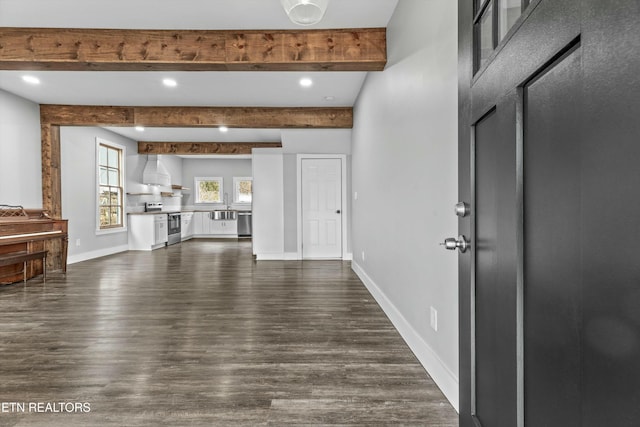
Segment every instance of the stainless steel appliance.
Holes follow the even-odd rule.
[[[168,240],[167,245],[177,244],[181,242],[181,213],[176,212],[174,213],[168,213]]]
[[[252,233],[252,212],[243,212],[241,211],[237,213],[237,229],[238,237],[251,237]]]
[[[162,211],[163,206],[163,202],[146,202],[145,205],[145,212],[158,212]]]

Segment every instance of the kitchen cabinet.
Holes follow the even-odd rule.
[[[184,241],[192,238],[194,233],[194,212],[181,212],[181,239]]]
[[[193,218],[194,236],[205,236],[209,234],[209,225],[208,212],[195,212]]]
[[[237,236],[237,220],[210,220],[210,234],[217,236]]]
[[[168,241],[168,219],[166,213],[161,215],[154,215],[154,245],[160,245]]]
[[[164,246],[168,240],[168,226],[166,214],[129,214],[129,250],[143,250],[150,251]]]
[[[237,237],[237,220],[212,220],[210,214],[212,212],[195,212],[193,218],[194,237]]]

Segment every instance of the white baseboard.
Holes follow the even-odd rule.
[[[281,254],[280,253],[276,254],[256,254],[256,259],[259,260],[302,260],[302,257],[296,252],[286,252]],[[352,254],[348,252],[342,260],[350,261],[352,258]],[[307,260],[326,260],[326,258],[304,258]]]
[[[66,264],[72,264],[88,260],[110,255],[122,252],[128,251],[128,245],[122,245],[120,246],[112,247],[78,254],[69,256]]]
[[[345,254],[343,258],[344,261],[352,261],[353,259],[353,254],[350,252],[349,252]]]
[[[381,307],[412,351],[457,412],[459,412],[459,379],[443,362],[435,352],[416,331],[384,293],[356,262],[352,260],[352,269],[358,276]]]
[[[284,260],[285,258],[285,254],[283,253],[268,253],[266,254],[256,254],[256,260],[260,261],[263,260]]]

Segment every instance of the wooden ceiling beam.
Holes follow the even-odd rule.
[[[348,107],[153,107],[97,106],[44,104],[40,106],[41,122],[50,124],[76,126],[128,126],[167,127],[216,127],[222,125],[235,128],[353,128],[353,109]]]
[[[160,142],[138,141],[138,154],[162,154],[185,155],[209,155],[213,154],[224,155],[243,155],[252,154],[252,148],[282,148],[282,142],[272,142],[252,143],[246,142],[226,143],[204,142]]]
[[[150,30],[108,29],[32,28],[2,27],[0,31],[0,69],[9,70],[111,71],[358,71],[382,71],[386,63],[386,30],[382,28],[359,29],[231,31],[199,30]]]

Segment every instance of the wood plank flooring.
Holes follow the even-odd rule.
[[[90,413],[34,413],[6,410],[0,412],[0,426],[80,426],[383,425],[458,426],[457,415],[347,263],[338,261],[253,261],[249,241],[197,240],[151,252],[129,252],[69,266],[67,277],[50,275],[44,285],[39,276],[26,283],[0,288],[0,402],[88,402]]]

